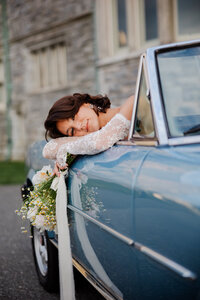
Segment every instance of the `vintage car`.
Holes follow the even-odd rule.
[[[106,299],[118,299],[132,300],[136,299],[155,300],[159,299],[182,300],[200,299],[200,40],[149,48],[142,56],[140,60],[133,112],[128,139],[118,143],[109,149],[99,154],[78,156],[73,163],[66,181],[68,189],[68,217],[70,224],[71,245],[74,265]],[[34,256],[40,282],[48,290],[54,289],[57,283],[58,274],[57,257],[57,236],[52,232],[41,233],[32,227]],[[38,142],[29,150],[28,159],[29,171],[26,185],[32,185],[32,177],[42,166],[53,162],[42,158],[41,150],[45,142]]]

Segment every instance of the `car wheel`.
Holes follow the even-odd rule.
[[[58,291],[59,287],[59,281],[58,258],[58,251],[55,246],[51,243],[49,239],[46,231],[42,232],[39,231],[36,227],[32,226],[31,228],[32,236],[33,236],[32,241],[32,245],[34,260],[40,284],[49,292],[53,292]]]

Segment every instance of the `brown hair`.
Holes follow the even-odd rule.
[[[44,124],[46,131],[45,135],[46,141],[48,136],[52,138],[56,138],[64,136],[63,134],[59,132],[56,126],[57,121],[70,118],[74,118],[77,113],[78,112],[80,107],[85,103],[89,103],[94,105],[94,110],[97,114],[98,116],[99,112],[101,112],[105,113],[108,108],[109,108],[111,104],[109,99],[106,95],[104,96],[100,95],[92,96],[88,94],[84,94],[76,93],[75,94],[68,96],[66,96],[56,101],[50,110],[46,120],[45,120]]]

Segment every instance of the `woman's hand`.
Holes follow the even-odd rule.
[[[66,169],[68,166],[67,162],[65,166],[61,166],[57,163],[59,162],[56,162],[54,167],[53,174],[54,175],[58,176],[59,178],[60,176],[60,171]]]

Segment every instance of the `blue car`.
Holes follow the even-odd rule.
[[[166,45],[148,49],[141,57],[139,67],[134,106],[128,139],[119,142],[111,148],[97,155],[77,157],[70,168],[69,176],[66,180],[68,188],[68,218],[70,222],[70,230],[73,264],[106,299],[134,300],[136,299],[155,300],[159,299],[184,300],[200,299],[200,40]],[[56,289],[58,283],[57,244],[57,236],[52,232],[41,233],[32,227],[34,257],[40,282],[48,290]],[[29,150],[28,159],[29,171],[26,185],[32,185],[32,177],[36,171],[50,162],[40,156],[45,141],[36,144]]]

